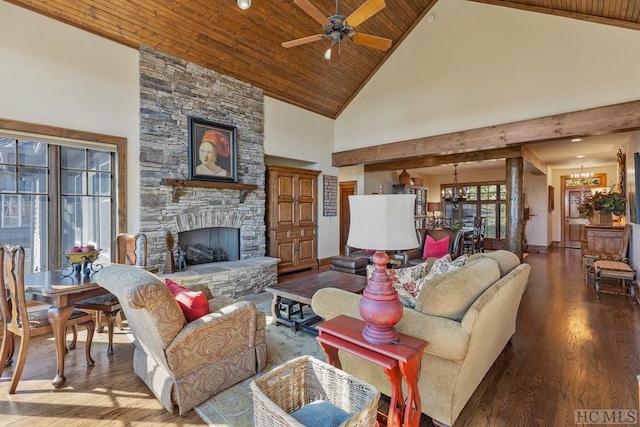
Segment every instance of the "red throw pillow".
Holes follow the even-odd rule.
[[[188,322],[195,320],[209,313],[209,307],[207,298],[203,292],[190,290],[179,285],[170,279],[166,278],[164,281],[182,310]]]
[[[450,237],[447,236],[437,241],[429,235],[427,235],[426,238],[423,255],[423,259],[427,259],[428,257],[432,257],[439,258],[447,254],[448,254]]]

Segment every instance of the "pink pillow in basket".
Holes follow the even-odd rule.
[[[423,259],[430,257],[440,258],[445,255],[448,254],[450,238],[451,237],[447,236],[439,240],[435,240],[434,238],[427,234],[424,248]]]

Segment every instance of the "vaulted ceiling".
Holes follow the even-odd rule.
[[[342,60],[336,65],[330,66],[323,56],[330,43],[326,40],[286,49],[280,45],[284,41],[322,33],[321,26],[290,0],[254,0],[249,10],[239,10],[235,0],[6,0],[9,2],[133,48],[146,45],[252,84],[262,89],[266,95],[332,118],[336,118],[391,54],[434,5],[437,0],[389,0],[384,9],[357,27],[357,31],[391,39],[392,47],[385,52],[346,41],[342,43]],[[577,1],[573,0],[470,0],[478,2],[561,16],[633,29],[640,30],[640,0]],[[335,2],[327,0],[309,0],[323,15],[328,16],[335,14]],[[340,14],[347,16],[366,0],[340,0],[339,5]]]

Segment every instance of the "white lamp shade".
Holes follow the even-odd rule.
[[[352,247],[364,249],[383,250],[395,250],[412,249],[418,247],[414,218],[415,195],[395,194],[385,195],[355,195],[349,196],[350,217],[350,226],[347,244]]]

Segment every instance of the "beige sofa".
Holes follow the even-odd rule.
[[[221,391],[261,371],[266,364],[267,352],[265,337],[266,318],[251,302],[235,302],[225,297],[213,297],[206,286],[198,287],[208,296],[210,313],[189,323],[163,280],[139,267],[112,264],[96,274],[96,282],[118,298],[135,340],[133,364],[135,373],[144,381],[165,408],[172,412],[176,404],[181,415]]]
[[[421,338],[429,342],[422,359],[419,383],[419,389],[422,402],[422,412],[442,424],[452,425],[483,378],[514,333],[519,305],[528,280],[530,265],[521,263],[514,253],[504,251],[471,255],[466,265],[437,277],[428,282],[416,298],[416,309],[405,308],[403,317],[396,327],[402,333]],[[358,307],[361,296],[332,288],[317,291],[312,300],[313,310],[323,318],[330,319],[342,314],[360,318]],[[391,392],[387,378],[379,367],[342,351],[340,357],[343,369],[349,373],[373,384],[388,396]]]

